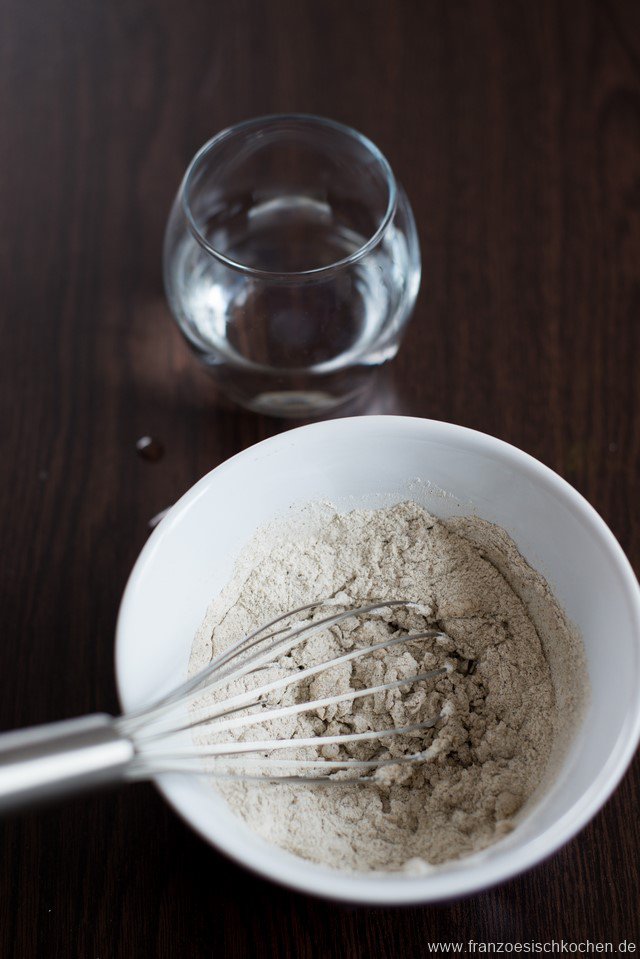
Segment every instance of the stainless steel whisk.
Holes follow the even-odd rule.
[[[380,600],[313,619],[324,608],[336,608],[336,601],[324,600],[303,606],[276,618],[216,656],[206,668],[151,705],[115,718],[104,713],[0,735],[0,812],[18,808],[37,802],[114,783],[144,779],[166,772],[198,773],[229,779],[295,784],[373,782],[372,773],[383,765],[424,761],[423,752],[383,759],[279,759],[269,755],[283,750],[337,745],[417,733],[436,725],[441,715],[407,726],[338,735],[244,741],[218,737],[234,731],[410,685],[433,680],[454,670],[452,663],[392,682],[289,705],[269,705],[265,698],[331,668],[398,645],[448,636],[438,629],[392,636],[372,645],[356,648],[333,658],[256,685],[253,689],[218,699],[213,695],[224,687],[276,664],[279,658],[318,633],[351,618],[363,617],[392,607],[421,608],[416,603],[400,600]],[[189,730],[202,725],[217,738],[213,742],[195,743]],[[356,776],[346,779],[334,775],[339,770],[352,770]],[[307,617],[290,623],[292,617]],[[286,774],[294,766],[296,774]]]

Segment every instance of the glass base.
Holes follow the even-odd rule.
[[[369,393],[383,366],[360,366],[313,377],[303,373],[286,374],[282,372],[275,373],[245,371],[218,363],[209,363],[203,358],[207,372],[214,380],[221,393],[240,406],[257,413],[278,418],[309,419],[326,416]]]
[[[369,390],[372,383],[368,383],[357,390],[345,396],[337,396],[319,391],[294,391],[266,392],[251,398],[230,394],[233,399],[242,406],[260,414],[281,418],[289,418],[302,419],[320,417],[346,405]]]

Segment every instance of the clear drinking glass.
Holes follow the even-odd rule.
[[[315,116],[285,115],[253,119],[221,132],[201,148],[189,166],[175,200],[166,231],[164,251],[165,286],[170,307],[186,339],[228,395],[250,409],[279,416],[315,416],[349,401],[367,386],[375,369],[395,356],[420,285],[420,256],[416,229],[409,203],[385,158],[370,140],[346,126]]]

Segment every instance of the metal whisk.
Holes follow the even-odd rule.
[[[232,739],[230,733],[284,718],[435,679],[455,669],[451,661],[435,669],[387,683],[287,705],[270,704],[267,698],[329,669],[402,644],[449,637],[438,629],[392,636],[369,646],[355,648],[323,662],[295,670],[224,697],[219,691],[249,676],[260,680],[259,674],[315,635],[352,618],[364,617],[394,607],[421,609],[417,603],[400,600],[381,600],[319,616],[320,612],[336,606],[335,599],[306,604],[271,621],[216,656],[206,668],[151,705],[117,718],[102,714],[0,735],[0,812],[112,783],[150,778],[164,772],[200,773],[221,778],[289,783],[372,782],[371,774],[383,765],[424,761],[421,751],[398,757],[363,760],[351,759],[283,759],[271,756],[285,750],[337,745],[419,733],[436,725],[441,715],[407,726],[308,738]],[[190,730],[196,726],[207,730],[207,742],[194,742]],[[335,774],[341,770],[350,770],[356,775],[346,780]]]

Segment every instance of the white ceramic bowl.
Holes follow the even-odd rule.
[[[116,654],[117,678],[123,710],[136,708],[185,677],[193,637],[211,599],[228,582],[237,553],[259,526],[303,502],[329,500],[342,509],[380,506],[411,497],[440,516],[473,512],[506,528],[531,564],[546,576],[571,620],[580,628],[585,643],[593,693],[588,715],[551,790],[507,840],[474,857],[447,864],[424,876],[347,874],[303,861],[265,842],[248,829],[201,778],[163,774],[156,785],[176,810],[209,842],[257,872],[303,891],[344,900],[373,903],[418,903],[453,898],[507,879],[547,857],[577,833],[607,800],[627,768],[640,738],[640,588],[627,559],[606,525],[587,502],[560,477],[530,456],[495,438],[457,426],[414,418],[374,416],[329,421],[294,429],[249,448],[212,471],[183,496],[145,545],[128,582],[118,620]],[[454,495],[436,496],[429,483]]]

